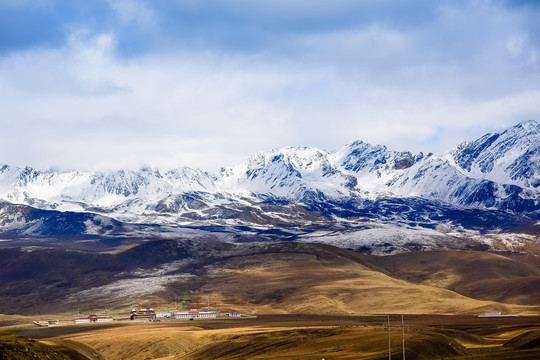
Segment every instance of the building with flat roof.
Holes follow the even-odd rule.
[[[143,309],[145,308],[137,310],[136,309],[132,309],[130,313],[130,320],[141,320],[152,321],[156,318],[156,314],[154,310],[155,309]]]

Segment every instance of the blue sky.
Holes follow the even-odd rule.
[[[186,165],[212,171],[221,166],[238,164],[255,152],[285,146],[314,146],[333,151],[354,140],[387,145],[391,149],[441,153],[463,141],[531,119],[540,119],[540,6],[537,1],[378,1],[344,0],[323,1],[187,0],[153,1],[137,0],[0,0],[0,163],[41,168],[137,168],[146,163],[165,169]]]

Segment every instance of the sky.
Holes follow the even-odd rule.
[[[337,0],[200,0],[0,0],[0,163],[42,169],[136,169],[148,164],[165,170],[184,165],[209,171],[241,163],[254,153],[289,146],[313,146],[333,152],[355,140],[384,145],[393,150],[441,154],[465,140],[471,141],[486,133],[499,131],[528,119],[540,120],[540,1]]]

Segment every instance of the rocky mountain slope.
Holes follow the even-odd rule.
[[[5,239],[18,236],[35,237],[71,236],[76,238],[101,237],[168,236],[192,231],[217,233],[222,232],[226,237],[267,235],[271,237],[310,240],[315,238],[338,245],[354,234],[356,239],[366,238],[361,231],[368,231],[373,242],[349,241],[347,246],[355,248],[393,242],[392,238],[406,238],[404,242],[429,247],[438,238],[448,242],[461,238],[460,233],[499,233],[532,226],[540,219],[540,123],[530,120],[496,134],[488,134],[470,143],[463,143],[442,155],[391,151],[384,146],[355,142],[333,153],[314,148],[285,148],[255,155],[240,165],[222,169],[212,174],[185,167],[165,172],[147,166],[139,170],[97,171],[40,171],[27,167],[0,166],[0,231]]]

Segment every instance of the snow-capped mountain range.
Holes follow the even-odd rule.
[[[381,145],[372,145],[359,141],[346,145],[335,153],[315,148],[291,147],[256,154],[240,165],[222,169],[212,174],[186,167],[163,172],[156,168],[144,167],[139,170],[97,171],[43,171],[0,164],[0,232],[28,231],[26,224],[35,221],[21,215],[21,206],[47,211],[85,214],[90,217],[102,217],[93,226],[114,221],[132,224],[150,224],[168,226],[215,225],[272,227],[286,224],[305,225],[323,221],[329,223],[358,221],[369,218],[397,226],[415,226],[425,221],[438,225],[444,223],[463,227],[463,220],[457,221],[448,213],[457,209],[492,214],[497,218],[505,218],[510,227],[534,224],[540,211],[540,122],[529,120],[496,134],[488,134],[472,142],[465,142],[441,155],[392,151]],[[486,229],[505,228],[505,223],[490,226],[487,222]],[[405,206],[409,211],[397,210]]]

